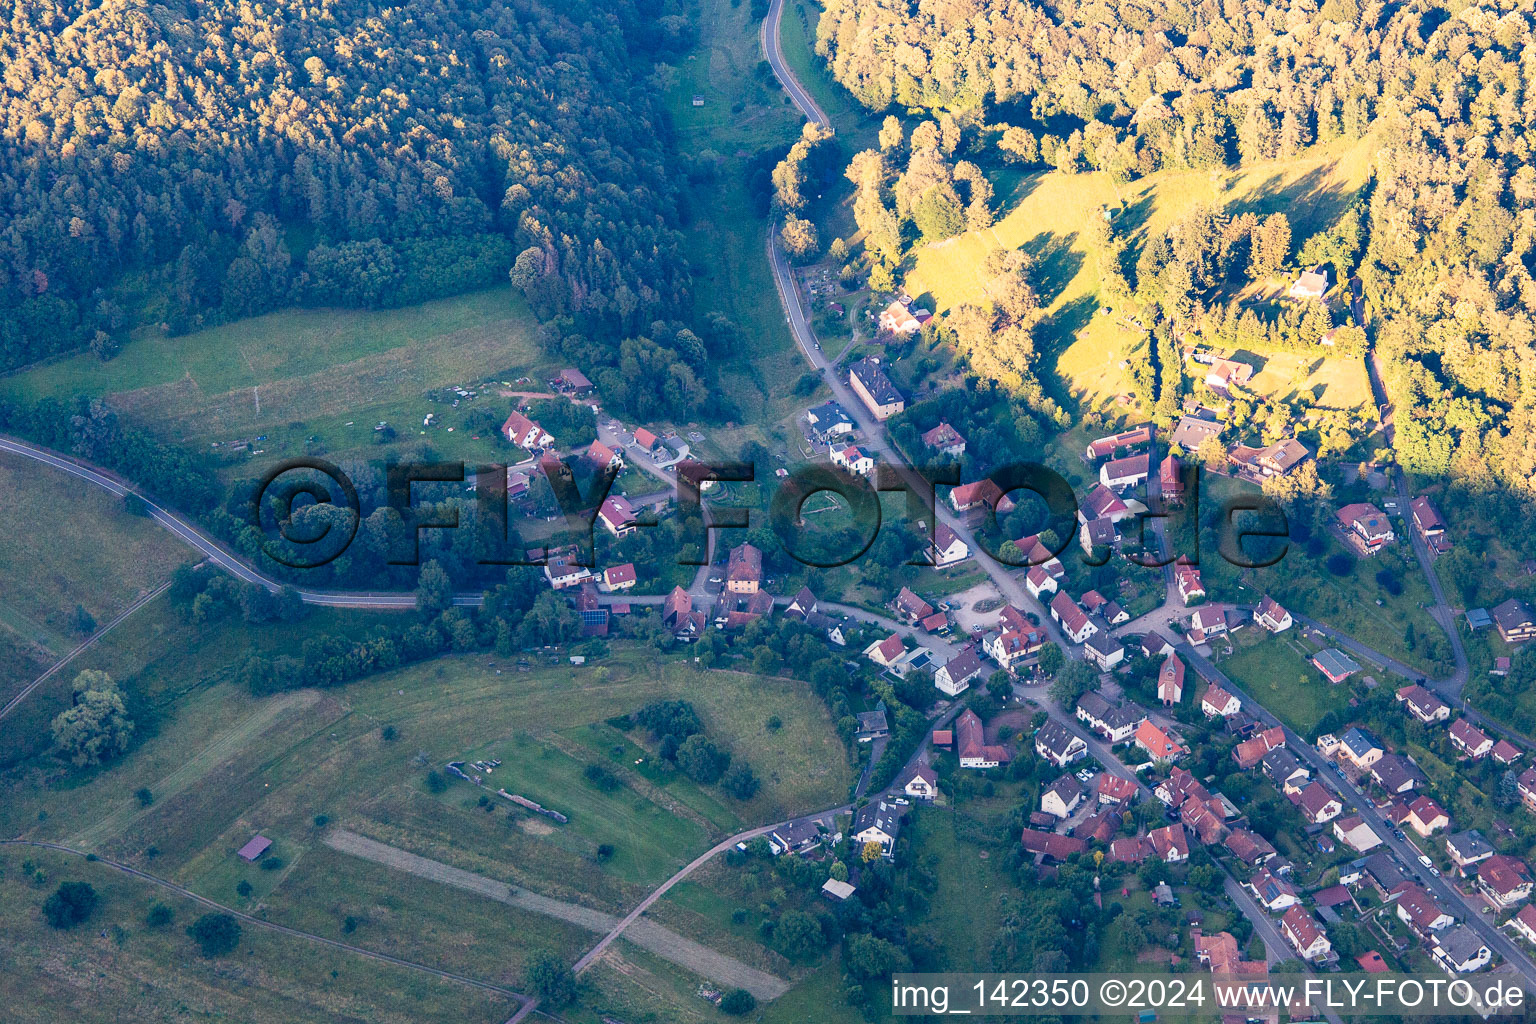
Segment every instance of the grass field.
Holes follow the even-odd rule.
[[[159,585],[176,565],[189,559],[192,552],[151,521],[126,514],[117,498],[40,464],[8,454],[0,456],[0,614],[0,703],[88,636],[76,626],[75,606],[82,605],[98,626],[106,623],[143,593]]]
[[[1330,711],[1347,709],[1352,692],[1349,684],[1331,685],[1310,663],[1311,649],[1288,632],[1254,642],[1261,634],[1246,630],[1238,636],[1236,653],[1220,662],[1221,669],[1235,680],[1256,700],[1300,734],[1310,736],[1317,722]]]
[[[1054,369],[1084,409],[1106,410],[1127,387],[1118,364],[1139,335],[1100,317],[1087,318],[1099,304],[1098,251],[1084,240],[1086,226],[1102,207],[1117,211],[1121,230],[1136,239],[1171,225],[1197,203],[1224,207],[1231,212],[1286,212],[1297,244],[1338,215],[1368,178],[1374,144],[1368,139],[1353,144],[1318,147],[1288,161],[1274,161],[1231,172],[1162,172],[1117,188],[1106,173],[1064,174],[1056,171],[998,175],[997,192],[1005,212],[993,227],[920,248],[905,282],[909,294],[930,297],[939,312],[984,297],[987,284],[981,269],[991,250],[1023,248],[1040,259],[1046,285],[1042,292],[1052,314],[1068,314],[1061,326],[1071,332],[1042,352],[1047,369]],[[1318,405],[1351,409],[1370,399],[1363,363],[1344,359],[1309,360],[1302,375],[1298,357],[1278,357],[1271,372],[1255,382],[1262,390],[1284,394],[1297,387],[1321,388]]]
[[[216,960],[202,960],[183,928],[207,910],[186,898],[76,857],[12,847],[0,852],[0,932],[5,935],[5,969],[0,972],[0,999],[7,1022],[49,1024],[62,1020],[89,1021],[154,1020],[179,1024],[222,1019],[257,1024],[330,1024],[345,1020],[409,1024],[432,1018],[498,1024],[515,1008],[511,999],[246,924],[236,954]],[[40,906],[59,881],[87,881],[102,900],[90,922],[69,932],[57,932],[43,923]],[[149,907],[158,900],[173,908],[175,921],[155,930],[144,923]],[[28,859],[47,879],[39,885],[20,869]]]
[[[495,375],[507,380],[532,369],[537,360],[531,314],[520,296],[507,286],[396,310],[287,310],[178,337],[143,330],[109,363],[85,354],[42,365],[0,381],[0,395],[28,400],[81,393],[108,397],[120,412],[168,439],[209,450],[244,441],[272,456],[298,453],[313,434],[329,452],[374,451],[374,423],[385,420],[398,430],[401,444],[420,439],[421,421],[431,412],[441,420],[426,437],[445,456],[495,453],[491,443],[476,444],[461,431],[447,432],[472,406],[454,410],[425,396],[434,389],[477,382]],[[510,407],[510,400],[483,395],[476,401]]]

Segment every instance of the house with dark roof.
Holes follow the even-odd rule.
[[[1131,518],[1134,514],[1124,500],[1113,490],[1101,483],[1096,485],[1085,497],[1078,509],[1078,520],[1080,524],[1086,524],[1098,519],[1107,519],[1115,523]]]
[[[1261,868],[1250,880],[1247,886],[1261,905],[1271,912],[1280,912],[1298,904],[1300,900],[1295,888],[1283,880],[1275,877]]]
[[[1432,724],[1445,721],[1449,718],[1451,709],[1448,705],[1425,687],[1419,684],[1413,684],[1402,688],[1396,692],[1396,700],[1404,706],[1407,712],[1424,724]]]
[[[1084,798],[1081,786],[1071,774],[1063,774],[1042,792],[1040,800],[1041,810],[1060,819],[1068,819]]]
[[[1178,422],[1169,440],[1170,448],[1186,453],[1194,453],[1205,439],[1219,436],[1223,428],[1221,423],[1208,418],[1193,416],[1184,416]]]
[[[1445,837],[1445,845],[1447,852],[1463,876],[1469,874],[1468,869],[1494,856],[1496,851],[1478,830],[1468,830]]]
[[[638,524],[638,518],[633,507],[627,499],[618,495],[610,495],[601,504],[598,514],[599,522],[615,537],[621,539],[634,532]]]
[[[1311,659],[1311,663],[1332,683],[1336,685],[1345,681],[1351,675],[1360,670],[1360,666],[1345,653],[1335,648],[1327,648],[1316,653]]]
[[[818,604],[813,592],[807,587],[802,587],[794,596],[786,607],[784,613],[786,617],[804,621],[812,614],[818,612]]]
[[[1100,481],[1103,486],[1122,492],[1146,481],[1150,473],[1151,455],[1144,452],[1138,454],[1107,462],[1100,468]]]
[[[1405,794],[1427,783],[1427,779],[1412,761],[1406,757],[1396,754],[1385,754],[1369,769],[1373,780],[1389,794],[1395,796]]]
[[[1096,691],[1089,691],[1080,698],[1075,709],[1076,717],[1114,745],[1132,740],[1137,728],[1146,717],[1145,712],[1134,704],[1126,703],[1112,704]]]
[[[1250,867],[1261,865],[1277,855],[1274,847],[1260,835],[1249,830],[1239,828],[1231,831],[1224,840],[1224,845],[1237,858]]]
[[[944,568],[958,563],[969,557],[971,553],[969,547],[956,532],[941,521],[934,526],[933,540],[928,550],[928,560],[936,568]]]
[[[1087,756],[1087,746],[1083,739],[1075,734],[1065,725],[1051,718],[1035,733],[1035,748],[1038,755],[1050,763],[1058,767],[1064,767]]]
[[[1106,517],[1091,520],[1081,525],[1079,532],[1079,544],[1085,555],[1094,559],[1101,549],[1112,548],[1119,540],[1118,532],[1113,521]]]
[[[880,800],[863,806],[855,812],[851,828],[854,841],[862,847],[870,843],[878,843],[884,859],[893,859],[895,846],[907,808],[903,805]]]
[[[1338,751],[1340,755],[1346,758],[1356,767],[1366,771],[1384,756],[1385,750],[1369,733],[1358,727],[1351,727],[1339,741]]]
[[[877,420],[883,421],[905,409],[905,399],[885,374],[878,356],[867,356],[849,366],[849,386],[857,394]]]
[[[911,798],[924,801],[932,801],[937,794],[937,773],[924,763],[913,766],[902,778],[899,784],[906,795]]]
[[[874,711],[856,713],[857,727],[856,737],[859,742],[869,742],[875,739],[889,736],[889,727],[886,713],[883,704]]]
[[[1462,717],[1453,722],[1448,731],[1448,736],[1452,745],[1466,757],[1475,761],[1487,756],[1491,753],[1494,744],[1491,738],[1466,718]]]
[[[1527,604],[1521,599],[1513,597],[1492,608],[1491,617],[1505,643],[1519,643],[1527,641],[1536,635],[1536,618]]]
[[[1427,496],[1422,495],[1410,500],[1410,518],[1415,529],[1428,547],[1437,554],[1443,553],[1451,547],[1446,530],[1446,524]]]
[[[1265,753],[1260,762],[1263,773],[1284,793],[1299,792],[1311,778],[1311,773],[1290,750],[1284,747],[1276,747]]]
[[[853,419],[839,403],[831,400],[807,411],[807,419],[815,432],[823,439],[853,432],[855,425]]]
[[[1474,972],[1488,965],[1492,960],[1492,952],[1473,929],[1464,925],[1456,925],[1434,936],[1432,953],[1445,968],[1453,973],[1467,973]]]
[[[1103,671],[1108,671],[1124,660],[1125,652],[1123,645],[1105,628],[1099,627],[1087,637],[1084,646],[1084,652],[1086,657],[1093,662]]]
[[[957,696],[964,691],[981,675],[982,665],[975,644],[967,644],[951,659],[938,669],[934,676],[934,685],[942,692],[951,697]]]
[[[780,826],[766,835],[771,853],[775,856],[804,853],[821,845],[823,838],[820,828],[815,821],[801,821]]]

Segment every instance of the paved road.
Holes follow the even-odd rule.
[[[780,34],[784,0],[772,0],[769,10],[760,30],[760,46],[774,73],[794,104],[807,119],[829,129],[833,127],[827,116],[789,69],[783,58],[780,40]]]
[[[72,650],[25,687],[0,708],[0,720],[4,719],[36,689],[63,669],[78,656],[102,639],[105,635],[135,612],[167,590],[171,584],[167,582],[140,597],[90,637]]]
[[[165,879],[147,873],[131,866],[95,856],[95,862],[108,868],[176,893],[207,908],[227,914],[253,926],[324,945],[356,955],[502,995],[518,1001],[524,1010],[529,1009],[533,1002],[528,997],[508,988],[434,968],[267,921],[225,906]],[[84,851],[53,843],[23,840],[3,840],[0,846],[16,846],[45,849],[81,857],[94,856]]]

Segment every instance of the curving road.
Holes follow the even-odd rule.
[[[303,939],[366,958],[419,972],[511,998],[519,1002],[523,1010],[528,1010],[534,1003],[529,997],[508,988],[377,952],[268,921],[225,906],[170,881],[121,863],[105,859],[90,853],[59,844],[40,841],[18,840],[2,840],[0,846],[17,846],[50,850],[93,860],[103,866],[178,894],[204,907],[227,914],[245,923],[292,937]]]
[[[808,119],[828,129],[832,128],[830,120],[789,69],[782,55],[780,33],[783,8],[785,0],[772,0],[768,13],[760,28],[760,46],[775,75],[798,110]]]

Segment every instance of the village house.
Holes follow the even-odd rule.
[[[584,395],[594,390],[594,386],[588,378],[580,370],[573,368],[565,368],[560,373],[557,386],[562,390],[579,396]]]
[[[859,446],[851,445],[829,447],[829,457],[832,464],[851,474],[868,478],[874,473],[875,460]]]
[[[1185,667],[1183,661],[1175,654],[1169,653],[1159,670],[1157,691],[1160,702],[1166,707],[1177,705],[1182,701],[1185,675]]]
[[[1463,925],[1457,925],[1434,936],[1433,955],[1445,968],[1454,973],[1471,973],[1486,966],[1492,961],[1492,952],[1472,928]]]
[[[936,568],[942,569],[960,562],[969,557],[971,553],[967,544],[948,526],[942,522],[935,525],[932,542],[928,550],[928,560]]]
[[[1062,863],[1071,857],[1086,852],[1088,844],[1083,840],[1063,835],[1027,828],[1022,830],[1021,843],[1024,850],[1033,855],[1040,863],[1051,862]]]
[[[1320,264],[1302,273],[1290,287],[1287,294],[1291,299],[1306,300],[1321,300],[1329,287],[1327,269]]]
[[[966,449],[966,441],[948,422],[942,422],[921,435],[922,442],[928,448],[953,457],[961,457]]]
[[[1044,602],[1043,594],[1054,593],[1059,589],[1055,578],[1044,567],[1037,565],[1031,567],[1026,575],[1025,585],[1032,597]]]
[[[1277,634],[1290,628],[1294,624],[1291,614],[1270,596],[1265,595],[1256,607],[1253,615],[1255,623],[1272,634]]]
[[[1493,740],[1463,716],[1454,721],[1447,732],[1451,744],[1465,756],[1472,760],[1479,760],[1489,755],[1493,748]]]
[[[957,513],[964,513],[975,509],[986,508],[996,509],[1003,496],[999,486],[988,478],[951,488],[950,501],[953,508]]]
[[[1311,778],[1311,773],[1287,747],[1274,747],[1263,755],[1260,763],[1262,772],[1286,795],[1297,792],[1304,788]]]
[[[1081,644],[1098,629],[1083,610],[1066,593],[1060,592],[1052,600],[1049,607],[1052,618],[1059,623],[1064,634],[1074,643]]]
[[[1252,737],[1237,744],[1233,749],[1232,754],[1239,766],[1245,770],[1250,770],[1261,763],[1265,755],[1274,749],[1285,746],[1284,730],[1277,726],[1257,733]]]
[[[1333,684],[1337,685],[1345,681],[1351,675],[1360,670],[1360,666],[1346,654],[1335,648],[1327,648],[1317,653],[1310,659],[1312,664]]]
[[[1536,768],[1528,768],[1519,775],[1517,782],[1517,790],[1526,808],[1536,813]]]
[[[1281,920],[1281,931],[1302,959],[1314,963],[1325,961],[1332,957],[1332,948],[1325,932],[1308,911],[1299,906],[1293,906],[1286,911]]]
[[[1176,809],[1192,797],[1201,801],[1210,799],[1210,795],[1202,783],[1187,769],[1174,767],[1167,778],[1154,789],[1154,794],[1165,806]]]
[[[645,453],[653,454],[661,440],[653,432],[644,427],[636,427],[633,434],[633,444]]]
[[[1043,759],[1059,768],[1064,767],[1087,756],[1087,747],[1085,741],[1074,733],[1066,725],[1054,720],[1048,720],[1035,734],[1035,748],[1038,755]]]
[[[1450,820],[1446,812],[1431,798],[1426,795],[1421,795],[1410,804],[1407,822],[1421,837],[1427,838],[1437,831],[1449,827]]]
[[[1071,774],[1064,774],[1054,781],[1041,795],[1041,810],[1060,819],[1067,819],[1079,805],[1083,797],[1081,786]]]
[[[1491,615],[1501,636],[1506,643],[1519,643],[1527,641],[1536,635],[1536,618],[1527,604],[1519,598],[1510,598],[1492,609]]]
[[[1357,551],[1363,555],[1372,555],[1396,539],[1387,516],[1374,505],[1367,503],[1354,503],[1345,506],[1336,512],[1336,519],[1345,536],[1350,539]]]
[[[1119,807],[1127,806],[1134,802],[1138,787],[1134,782],[1106,771],[1098,776],[1095,786],[1095,793],[1099,804],[1104,806]]]
[[[1271,912],[1280,912],[1298,904],[1300,901],[1295,889],[1288,883],[1281,879],[1277,878],[1261,868],[1250,880],[1247,886],[1261,905]]]
[[[857,741],[863,743],[886,737],[890,734],[885,705],[883,700],[874,711],[856,713],[857,726],[855,735]]]
[[[1512,764],[1524,754],[1521,750],[1508,741],[1501,738],[1495,742],[1491,754],[1496,762],[1506,765]]]
[[[604,499],[599,509],[598,516],[600,522],[615,538],[622,539],[635,531],[639,524],[634,508],[626,498],[616,495],[612,495]]]
[[[1224,717],[1235,714],[1241,710],[1241,703],[1238,698],[1232,695],[1216,684],[1211,684],[1207,689],[1201,700],[1201,709],[1207,717]]]
[[[1342,812],[1342,802],[1320,783],[1314,781],[1301,790],[1295,797],[1296,805],[1306,819],[1313,824],[1323,824],[1332,820]]]
[[[921,325],[908,306],[898,300],[894,300],[878,315],[879,330],[900,336],[904,336],[918,331]]]
[[[1176,505],[1182,502],[1185,488],[1182,479],[1180,462],[1176,456],[1169,454],[1159,463],[1159,494],[1165,502]]]
[[[1069,830],[1075,838],[1107,844],[1117,835],[1123,823],[1123,818],[1116,810],[1104,808],[1090,814]]]
[[[1191,617],[1189,629],[1185,637],[1192,646],[1200,646],[1215,637],[1228,633],[1228,621],[1223,607],[1198,607]]]
[[[1410,501],[1410,517],[1414,527],[1427,547],[1436,554],[1445,553],[1451,546],[1446,530],[1446,524],[1427,496],[1420,495]]]
[[[1134,735],[1134,743],[1144,750],[1155,760],[1174,760],[1188,753],[1188,749],[1175,741],[1149,720],[1143,719],[1136,728]]]
[[[1382,840],[1360,815],[1351,815],[1333,821],[1333,831],[1338,840],[1356,852],[1363,854],[1380,845]]]
[[[1113,520],[1106,517],[1101,517],[1082,524],[1079,530],[1079,545],[1087,558],[1098,558],[1100,551],[1114,547],[1120,538]]]
[[[967,644],[951,659],[935,672],[934,681],[935,687],[950,697],[955,697],[966,690],[982,673],[982,664],[974,644]]]
[[[1116,491],[1122,491],[1136,486],[1147,480],[1150,470],[1150,453],[1141,453],[1127,457],[1107,462],[1100,468],[1100,481],[1102,485]]]
[[[1088,636],[1084,644],[1084,655],[1099,667],[1101,671],[1109,671],[1124,660],[1125,648],[1106,628],[1097,628]]]
[[[1176,585],[1181,598],[1186,606],[1206,599],[1206,591],[1203,585],[1199,568],[1191,565],[1180,563],[1175,568]]]
[[[983,726],[978,716],[971,709],[966,709],[956,720],[954,729],[956,745],[960,767],[970,769],[982,769],[991,768],[1010,761],[1013,756],[1005,745],[990,745],[985,742]]]
[[[983,651],[996,662],[1002,670],[1017,674],[1021,663],[1034,656],[1046,643],[1045,634],[1038,630],[1019,631],[1011,629],[1003,632],[990,634],[983,639]]]
[[[1527,903],[1508,923],[1529,942],[1536,944],[1536,907]]]
[[[905,400],[883,371],[879,357],[867,356],[849,366],[849,385],[878,421],[883,421],[905,409]]]
[[[1404,705],[1407,712],[1424,724],[1429,724],[1446,721],[1450,715],[1450,707],[1425,687],[1419,684],[1414,684],[1401,688],[1396,693],[1396,700]]]
[[[1061,562],[1036,534],[1020,538],[1014,544],[1024,556],[1025,564],[1042,569],[1058,581],[1065,576],[1065,568]]]
[[[590,568],[576,564],[574,556],[567,554],[550,556],[546,561],[544,572],[552,589],[561,590],[576,586],[590,579],[592,575]]]
[[[599,471],[605,471],[612,470],[616,472],[624,468],[623,454],[611,448],[599,440],[594,440],[584,453],[586,460]]]
[[[740,594],[754,594],[758,592],[763,579],[762,552],[752,544],[743,544],[732,549],[728,558],[725,586],[728,592]]]
[[[1456,865],[1461,875],[1465,877],[1470,873],[1468,869],[1494,856],[1496,851],[1478,830],[1469,830],[1447,836],[1445,840],[1445,848],[1451,859]]]
[[[1102,484],[1096,484],[1085,497],[1078,510],[1078,519],[1081,525],[1105,518],[1114,524],[1133,517],[1134,513],[1122,498],[1111,489]]]
[[[786,854],[801,854],[820,846],[823,840],[821,830],[815,821],[803,821],[778,827],[765,836],[773,856],[780,856]]]
[[[1368,770],[1385,755],[1385,750],[1369,733],[1358,727],[1351,727],[1338,742],[1338,754],[1363,771]],[[1318,741],[1321,746],[1321,736]]]
[[[1209,364],[1204,380],[1207,386],[1220,394],[1230,397],[1233,390],[1246,387],[1253,375],[1254,370],[1251,365],[1222,357]]]
[[[1507,909],[1531,897],[1533,883],[1531,875],[1525,863],[1517,858],[1501,854],[1496,854],[1482,862],[1478,869],[1476,882],[1479,889],[1501,909]]]
[[[1086,457],[1092,461],[1112,456],[1121,451],[1130,450],[1150,443],[1152,439],[1152,430],[1150,426],[1143,425],[1124,432],[1095,440],[1089,443],[1086,449]]]
[[[1189,453],[1196,452],[1205,439],[1219,436],[1224,426],[1220,422],[1200,416],[1184,416],[1178,422],[1169,440],[1170,448],[1176,452]]]
[[[807,411],[807,420],[818,437],[827,439],[852,432],[856,428],[853,419],[838,402],[830,400]]]
[[[785,608],[784,613],[786,617],[803,621],[818,611],[818,603],[812,591],[807,587],[803,587],[794,596]]]
[[[1147,837],[1155,856],[1166,863],[1172,864],[1186,862],[1189,857],[1189,848],[1188,839],[1182,824],[1175,823],[1171,825],[1151,831]]]
[[[1277,853],[1273,846],[1261,836],[1249,830],[1240,828],[1232,830],[1224,840],[1224,845],[1232,854],[1249,867],[1257,867],[1275,857]]]
[[[894,603],[894,608],[899,618],[909,624],[916,624],[934,613],[933,607],[907,587],[902,587]]]
[[[1089,691],[1080,698],[1075,709],[1076,717],[1112,744],[1117,744],[1129,741],[1133,738],[1137,728],[1145,719],[1146,715],[1138,706],[1129,703],[1111,704],[1098,691]]]
[[[900,662],[907,652],[902,636],[894,633],[882,640],[871,643],[863,652],[868,659],[883,668],[890,669]]]
[[[582,582],[575,601],[575,607],[581,626],[582,636],[607,636],[610,621],[610,611],[600,603],[597,587],[591,579]]]
[[[1113,839],[1109,845],[1109,859],[1116,863],[1138,864],[1154,854],[1149,840],[1144,835],[1134,837]]]
[[[606,593],[611,593],[631,588],[637,583],[637,575],[633,563],[624,563],[605,569],[598,583],[598,589]]]
[[[553,442],[553,437],[536,423],[517,410],[512,410],[502,427],[502,433],[512,444],[530,451],[548,446]]]
[[[862,806],[855,812],[851,828],[854,840],[860,847],[873,843],[879,844],[884,859],[893,859],[895,846],[907,806],[880,801]]]
[[[1289,475],[1295,468],[1312,456],[1311,451],[1298,440],[1294,438],[1285,438],[1259,450],[1247,459],[1245,466],[1251,476],[1261,479],[1268,477],[1281,477]]]
[[[1415,933],[1426,939],[1433,933],[1449,927],[1454,923],[1454,918],[1439,905],[1433,896],[1421,886],[1412,882],[1403,882],[1390,891],[1396,898],[1396,913],[1399,919],[1409,926]]]
[[[904,793],[910,798],[925,801],[932,801],[937,796],[937,773],[927,765],[920,764],[915,766],[904,776],[904,780],[901,784]]]
[[[1395,796],[1402,795],[1428,782],[1426,777],[1409,758],[1396,754],[1384,754],[1370,769],[1371,778],[1389,794]]]
[[[664,603],[662,620],[665,627],[673,632],[674,637],[685,640],[695,639],[707,625],[707,617],[704,612],[693,610],[691,597],[685,589],[679,586],[674,588]]]

